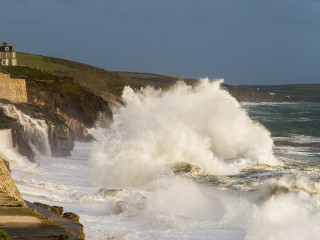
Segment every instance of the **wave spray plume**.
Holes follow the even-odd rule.
[[[273,142],[269,132],[260,124],[251,120],[244,109],[240,105],[229,93],[221,88],[222,80],[211,82],[207,79],[202,79],[197,86],[192,88],[181,81],[167,91],[156,90],[148,87],[139,91],[135,91],[129,87],[125,88],[122,96],[126,106],[121,108],[109,132],[104,137],[103,143],[97,143],[94,153],[91,159],[93,175],[95,184],[107,187],[115,187],[138,186],[149,182],[160,174],[166,173],[177,163],[185,162],[195,165],[212,174],[230,174],[235,173],[241,168],[256,162],[264,163],[273,165],[278,163],[274,157],[272,151]]]

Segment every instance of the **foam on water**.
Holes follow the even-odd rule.
[[[183,84],[179,84],[167,92],[150,89],[135,92],[128,87],[123,94],[127,106],[119,111],[110,130],[90,130],[98,141],[94,143],[76,143],[72,156],[65,158],[54,158],[37,155],[36,160],[39,164],[33,168],[13,170],[12,174],[24,198],[30,201],[38,201],[53,205],[62,205],[65,210],[79,214],[88,240],[117,239],[229,239],[246,240],[319,239],[320,214],[319,179],[319,172],[302,171],[284,161],[284,168],[280,165],[271,167],[262,163],[276,163],[272,153],[272,140],[268,131],[259,124],[251,120],[243,109],[233,98],[220,88],[220,82],[210,82],[203,80],[201,84],[193,89]],[[179,163],[194,164],[210,174],[204,181],[200,178],[174,174],[172,167]],[[228,181],[245,186],[237,188],[228,187]],[[210,183],[210,178],[216,178],[214,185]],[[220,175],[239,172],[237,175]],[[286,149],[279,147],[277,153]]]
[[[317,187],[302,178],[284,177],[280,179],[271,179],[266,181],[261,191],[248,194],[244,192],[222,191],[208,184],[203,185],[182,177],[167,174],[159,176],[143,186],[111,189],[95,187],[90,184],[89,157],[92,144],[76,143],[72,156],[67,158],[53,158],[37,156],[38,166],[26,171],[20,169],[14,170],[12,174],[20,190],[25,198],[30,201],[38,201],[53,205],[62,205],[66,211],[72,211],[79,214],[88,240],[117,239],[218,239],[256,240],[305,239],[317,240],[319,225],[319,200]],[[107,133],[95,131],[94,136],[101,141]],[[279,192],[266,190],[278,188],[287,191]]]

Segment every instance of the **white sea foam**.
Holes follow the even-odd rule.
[[[126,106],[119,110],[118,115],[111,127],[110,132],[102,144],[98,143],[91,159],[93,170],[93,178],[97,185],[112,187],[133,186],[149,183],[151,179],[164,173],[175,164],[179,162],[188,162],[214,174],[228,174],[235,173],[240,168],[255,162],[263,162],[269,164],[278,164],[272,153],[273,143],[269,133],[264,127],[250,119],[237,101],[228,93],[220,88],[222,80],[211,82],[207,79],[203,79],[197,87],[192,87],[180,82],[168,91],[164,92],[150,88],[146,88],[139,91],[133,91],[130,87],[126,87],[122,96]]]
[[[48,127],[45,121],[43,120],[35,119],[23,113],[14,106],[15,105],[9,104],[1,104],[0,106],[3,110],[5,115],[15,119],[24,127],[24,131],[26,132],[28,139],[31,143],[33,145],[33,149],[47,156],[51,156],[51,148],[49,143],[48,132]]]
[[[317,182],[318,174],[310,175],[296,169],[289,174],[300,174],[304,176],[293,176],[267,180],[260,191],[218,190],[209,180],[206,184],[172,174],[172,166],[178,162],[189,162],[215,174],[231,173],[254,162],[262,162],[273,163],[272,144],[268,131],[248,118],[245,112],[236,101],[225,92],[219,89],[220,82],[210,83],[204,80],[195,90],[181,84],[165,93],[151,89],[135,92],[127,87],[124,96],[127,105],[119,111],[110,130],[92,130],[98,143],[77,143],[70,158],[53,158],[37,155],[36,159],[40,164],[27,170],[15,169],[12,174],[24,198],[31,201],[39,201],[52,205],[62,205],[65,210],[79,214],[88,240],[126,239],[192,239],[196,240],[207,239],[221,240],[226,239],[248,240],[319,239],[320,211],[319,186],[308,181],[314,178]],[[266,178],[259,170],[254,175],[243,176],[248,181],[247,190],[251,187],[250,176]],[[271,179],[273,175],[269,168],[265,169]],[[229,177],[235,181],[241,175],[237,176]],[[276,192],[277,188],[284,191]]]
[[[123,239],[192,239],[196,240],[207,239],[267,240],[272,239],[276,240],[289,239],[285,234],[289,232],[290,239],[307,239],[316,240],[319,227],[319,200],[316,194],[310,195],[304,191],[309,182],[296,178],[293,182],[292,178],[272,179],[266,182],[264,186],[278,185],[291,187],[296,184],[300,190],[295,189],[294,193],[285,193],[260,200],[260,192],[256,192],[253,196],[237,192],[221,191],[210,185],[201,185],[191,180],[168,174],[161,175],[143,186],[115,189],[94,187],[90,185],[89,166],[88,160],[92,143],[76,143],[72,156],[67,158],[52,158],[40,156],[35,157],[40,165],[27,171],[15,170],[11,173],[25,199],[32,201],[38,201],[52,205],[62,205],[66,211],[71,211],[79,214],[88,240]],[[95,131],[94,136],[100,141],[104,141],[107,131]],[[291,228],[292,223],[296,228]],[[262,191],[261,196],[266,193]]]
[[[0,157],[4,158],[10,162],[10,167],[11,169],[24,168],[29,167],[33,165],[27,158],[27,157],[21,155],[18,151],[13,145],[11,129],[4,129],[0,130]]]
[[[302,239],[315,240],[319,239],[320,233],[320,222],[319,199],[313,198],[308,194],[304,192],[300,192],[299,194],[287,194],[273,197],[260,206],[256,205],[253,208],[253,215],[249,226],[247,232],[246,240],[267,240],[271,239],[280,240],[300,240]]]

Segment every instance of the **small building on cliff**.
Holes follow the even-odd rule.
[[[16,66],[17,64],[16,53],[14,50],[14,46],[9,46],[8,47],[7,42],[3,42],[3,44],[4,45],[0,46],[0,65],[5,66]]]

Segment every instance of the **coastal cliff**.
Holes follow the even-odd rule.
[[[62,117],[51,108],[47,106],[43,106],[25,103],[15,103],[5,100],[0,100],[0,118],[4,121],[0,124],[0,128],[8,129],[12,129],[13,145],[17,147],[20,154],[24,156],[27,156],[30,161],[33,161],[35,155],[31,147],[32,144],[38,151],[44,155],[49,155],[58,157],[63,156],[69,156],[74,146],[74,140],[70,129]]]
[[[30,79],[28,79],[27,84],[28,101],[31,103],[35,103],[41,105],[49,106],[66,115],[70,119],[74,119],[83,124],[88,128],[92,128],[96,122],[98,114],[103,114],[106,127],[112,120],[112,113],[107,102],[84,87],[81,86],[71,79],[63,81],[45,81]]]
[[[31,148],[30,143],[39,148],[38,150],[45,155],[49,155],[57,157],[68,156],[72,150],[74,145],[74,141],[88,142],[94,140],[93,136],[88,133],[87,128],[91,128],[96,126],[103,127],[108,127],[112,121],[112,113],[108,103],[103,98],[96,95],[88,89],[80,85],[71,77],[64,77],[58,76],[50,72],[25,66],[7,67],[2,66],[0,70],[15,79],[21,78],[25,79],[28,103],[15,103],[5,100],[0,101],[1,105],[8,105],[15,106],[4,112],[2,106],[2,112],[1,116],[5,119],[4,124],[0,124],[0,128],[13,129],[13,138],[18,147],[19,152],[33,162],[34,154]],[[28,134],[28,120],[23,119],[25,114],[39,123],[40,128],[44,128],[43,132],[47,132],[48,136],[39,138],[39,134]],[[46,148],[45,143],[47,142],[46,137],[48,139],[50,146]],[[16,111],[21,111],[24,115],[21,117]]]

